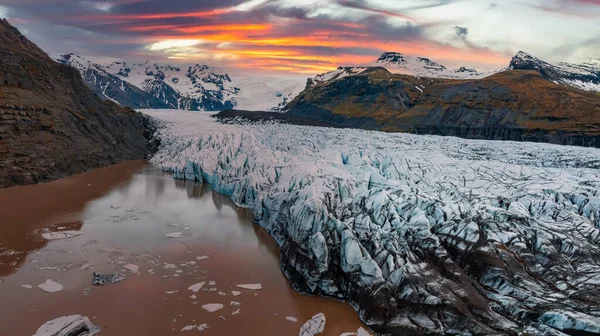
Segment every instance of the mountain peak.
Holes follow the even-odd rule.
[[[532,70],[541,71],[544,66],[545,62],[524,51],[519,51],[511,60],[509,65],[509,69],[526,70]]]
[[[377,59],[376,63],[392,63],[401,64],[406,63],[405,55],[401,53],[395,52],[385,52]]]

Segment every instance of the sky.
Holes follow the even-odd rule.
[[[110,0],[106,1],[84,0],[0,0],[0,17],[5,17],[48,53],[68,53],[119,58],[127,60],[154,60],[174,62],[201,63],[247,72],[257,71],[306,74],[316,74],[334,69],[340,65],[352,65],[373,62],[381,53],[391,51],[430,58],[450,68],[464,66],[486,71],[506,67],[512,56],[522,49],[549,62],[600,62],[600,0],[269,0]]]

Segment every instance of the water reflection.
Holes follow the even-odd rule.
[[[55,229],[59,227],[67,227],[73,230],[81,229],[84,209],[88,203],[101,197],[119,185],[126,184],[121,188],[126,191],[128,183],[134,173],[148,166],[145,161],[132,161],[96,170],[49,183],[0,189],[0,277],[8,275],[18,270],[30,252],[44,248],[47,244],[47,240],[41,237],[40,230],[44,228]]]

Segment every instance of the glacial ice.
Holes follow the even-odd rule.
[[[173,173],[174,178],[209,182],[215,190],[230,196],[237,205],[252,209],[255,221],[267,230],[280,245],[282,267],[295,288],[306,293],[329,296],[351,302],[367,325],[377,332],[409,332],[481,334],[532,330],[544,334],[548,328],[558,331],[562,324],[584,332],[594,326],[586,321],[600,319],[600,149],[534,143],[470,140],[448,137],[395,134],[349,129],[337,129],[267,123],[217,123],[208,115],[178,111],[145,111],[157,120],[162,145],[152,162]],[[539,312],[557,312],[565,322],[556,322],[557,317]]]
[[[74,230],[66,230],[64,231],[46,232],[42,234],[42,237],[47,240],[51,240],[64,239],[73,237],[78,236],[83,234],[83,232]]]
[[[169,233],[164,236],[167,238],[181,238],[183,234],[184,233],[178,232],[171,232],[173,233]]]
[[[196,293],[207,283],[205,282],[201,282],[196,284],[195,284],[189,287],[188,290],[192,291],[192,292]]]
[[[262,289],[262,285],[260,284],[239,284],[235,286],[243,289],[254,290],[258,290]]]
[[[211,303],[213,304],[208,304],[202,305],[202,308],[207,311],[210,312],[214,312],[220,310],[224,308],[224,306],[223,304]]]
[[[299,332],[299,336],[314,336],[323,332],[325,328],[326,323],[326,319],[324,314],[320,313],[315,315],[309,320],[304,323],[301,327]]]
[[[80,315],[71,315],[58,318],[47,322],[39,328],[33,336],[70,336],[74,335],[87,336],[91,336],[100,332],[100,328],[92,324],[88,318]]]
[[[60,284],[48,278],[45,282],[37,286],[39,288],[45,292],[52,293],[56,292],[61,291],[63,290],[63,286]]]

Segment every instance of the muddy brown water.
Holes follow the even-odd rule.
[[[211,191],[210,186],[175,180],[142,160],[96,170],[51,183],[0,190],[0,335],[32,335],[43,323],[61,316],[77,314],[86,316],[102,329],[101,335],[297,335],[302,324],[317,313],[324,313],[327,319],[324,335],[339,335],[345,332],[356,332],[359,327],[364,327],[350,305],[330,299],[302,295],[291,289],[279,266],[279,251],[274,241],[262,228],[253,224],[250,211],[236,207],[227,197]],[[127,279],[121,283],[103,286],[91,286],[93,272],[123,272]],[[66,239],[48,240],[41,237],[44,232],[75,230],[82,235]],[[60,283],[65,289],[55,293],[47,293],[36,287],[48,279]],[[239,289],[236,284],[262,284],[262,290]],[[222,304],[224,308],[214,312],[203,310],[202,305]],[[205,330],[181,331],[185,326],[208,324]],[[207,282],[196,294],[187,288],[199,282]],[[138,274],[122,267],[131,263],[139,267]],[[181,238],[165,238],[168,233],[181,232]],[[295,317],[297,322],[288,321],[285,317]],[[237,297],[232,291],[242,292]]]

